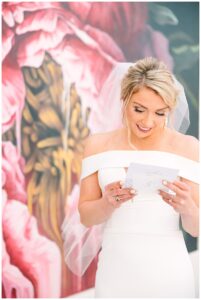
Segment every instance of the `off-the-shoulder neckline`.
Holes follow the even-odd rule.
[[[195,163],[199,163],[199,161],[196,161],[186,157],[172,152],[156,150],[108,150],[101,152],[85,157],[83,160],[92,158],[98,156],[105,155],[103,154],[108,154],[113,152],[117,153],[121,152],[136,153],[142,152],[143,153],[161,153],[165,155],[169,155],[178,157]]]

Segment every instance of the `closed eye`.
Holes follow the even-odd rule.
[[[155,113],[159,116],[165,116],[165,113],[161,113],[157,112]]]
[[[146,110],[141,109],[137,107],[134,107],[134,111],[140,113],[142,113]]]
[[[135,112],[142,113],[146,111],[144,109],[140,107],[140,108],[136,106],[134,108],[134,109]],[[165,116],[165,113],[163,112],[156,112],[155,111],[156,115],[161,116]]]

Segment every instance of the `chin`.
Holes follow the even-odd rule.
[[[149,129],[148,131],[140,129],[136,123],[135,132],[135,134],[139,137],[143,138],[151,136],[153,132],[153,128]]]
[[[138,136],[137,134],[138,138],[145,139],[150,137],[152,135],[150,134],[138,134]]]

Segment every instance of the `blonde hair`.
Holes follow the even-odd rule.
[[[143,87],[147,87],[153,90],[160,96],[161,96],[165,103],[169,106],[171,110],[176,106],[177,102],[177,97],[179,92],[174,83],[173,76],[164,63],[152,57],[146,57],[146,58],[139,60],[129,68],[123,79],[121,83],[121,98],[123,102],[123,119],[124,117],[125,109],[130,100],[131,96],[135,93],[139,91]]]

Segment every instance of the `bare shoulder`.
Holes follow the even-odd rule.
[[[197,161],[199,161],[199,141],[196,137],[188,135],[184,135],[184,145],[187,149],[189,156],[190,159]]]
[[[195,161],[199,161],[199,140],[195,137],[190,135],[186,135],[181,133],[176,132],[174,137],[175,145],[175,146],[178,150],[179,154],[185,156],[185,157]]]
[[[87,138],[84,145],[84,149],[83,158],[100,153],[106,151],[109,144],[111,140],[115,135],[116,131],[109,131],[111,132],[97,133],[92,135]]]

